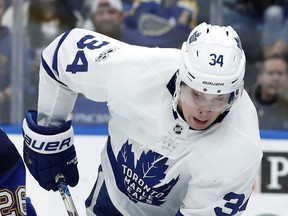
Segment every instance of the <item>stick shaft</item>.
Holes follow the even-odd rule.
[[[61,196],[67,211],[68,215],[71,216],[79,216],[77,212],[77,210],[74,203],[70,192],[67,184],[65,180],[64,176],[60,175],[57,175],[56,178],[56,182]]]

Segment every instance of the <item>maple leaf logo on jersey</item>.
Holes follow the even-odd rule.
[[[197,39],[201,34],[200,32],[196,31],[192,34],[194,35],[191,35],[190,39],[189,37],[189,44],[191,44],[191,43],[196,41]]]
[[[140,202],[148,204],[155,205],[159,206],[165,202],[167,196],[178,181],[180,177],[174,178],[167,183],[161,185],[161,181],[166,177],[165,171],[168,169],[168,165],[166,163],[168,159],[161,155],[151,150],[147,152],[143,151],[139,159],[135,162],[134,154],[132,151],[132,145],[127,142],[123,145],[117,156],[117,161],[112,151],[111,144],[108,140],[107,150],[108,154],[113,170],[115,177],[116,183],[119,189],[131,199],[134,203]]]

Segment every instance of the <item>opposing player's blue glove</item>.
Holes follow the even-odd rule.
[[[44,189],[56,191],[58,188],[55,182],[56,175],[60,173],[64,175],[67,183],[71,186],[76,186],[79,179],[79,175],[77,167],[77,159],[74,145],[73,144],[73,137],[74,139],[73,129],[71,125],[71,121],[66,122],[61,128],[53,128],[41,126],[38,126],[36,122],[37,116],[37,111],[28,111],[23,122],[24,152],[24,161],[30,172]]]

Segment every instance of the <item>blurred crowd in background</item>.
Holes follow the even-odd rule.
[[[36,0],[0,0],[0,18],[1,22],[0,31],[0,124],[16,123],[10,119],[13,117],[12,101],[15,90],[11,87],[13,64],[12,58],[15,47],[12,35],[15,34],[15,5],[20,4],[21,8],[22,43],[21,43],[23,79],[23,107],[20,114],[24,116],[25,110],[37,108],[38,73],[42,50],[56,37],[66,31],[76,27],[83,28],[105,34],[114,38],[131,44],[152,47],[159,47],[180,48],[194,26],[202,22],[223,25],[231,25],[239,34],[247,59],[245,83],[245,87],[255,104],[258,114],[261,129],[284,130],[288,129],[288,68],[287,64],[288,50],[288,0],[153,0]],[[80,95],[77,101],[73,114],[74,124],[99,125],[106,125],[109,117],[105,104],[89,101]]]

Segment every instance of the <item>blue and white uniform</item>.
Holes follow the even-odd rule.
[[[16,148],[2,129],[0,129],[0,215],[3,216],[23,215],[36,216],[36,213],[32,205],[30,199],[26,195],[26,173],[24,164],[22,159]]]
[[[231,109],[223,119],[219,119],[208,129],[201,131],[193,130],[173,109],[172,99],[175,89],[175,74],[179,68],[180,50],[176,49],[149,48],[129,45],[94,32],[81,29],[74,29],[56,38],[43,52],[40,73],[38,112],[38,124],[44,126],[58,126],[67,121],[79,93],[94,101],[107,102],[111,117],[109,124],[109,134],[106,145],[102,152],[101,167],[98,180],[89,198],[86,202],[88,215],[105,215],[100,209],[106,209],[117,212],[106,215],[144,216],[155,215],[159,216],[178,215],[208,216],[241,215],[245,209],[252,191],[254,179],[258,171],[262,155],[260,143],[257,113],[250,99],[245,91],[240,99],[233,105]]]

